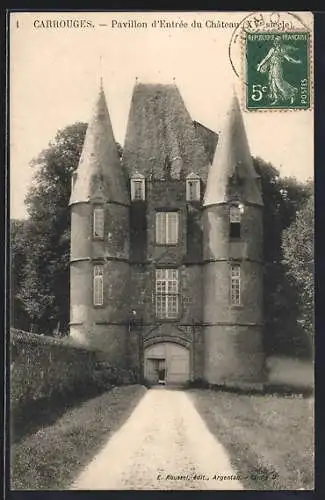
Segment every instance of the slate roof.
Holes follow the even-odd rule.
[[[200,135],[197,131],[176,85],[151,84],[137,83],[134,88],[129,115],[123,154],[123,162],[130,176],[135,170],[150,178],[157,179],[165,179],[169,169],[171,178],[179,179],[184,178],[193,171],[206,181],[209,163],[209,156]]]
[[[244,201],[262,205],[263,203],[257,180],[259,177],[254,168],[247,138],[244,123],[237,96],[234,93],[226,118],[224,126],[220,134],[213,161],[211,166],[209,172],[204,201],[205,206],[228,201],[228,190],[230,178],[235,175],[242,181]]]
[[[76,179],[70,199],[70,204],[92,200],[101,199],[102,201],[129,204],[129,196],[126,175],[121,164],[115,141],[110,118],[104,93],[102,86],[101,86],[86,133],[85,139],[77,171]]]
[[[128,177],[135,174],[141,174],[148,178],[161,180],[169,176],[175,179],[184,179],[190,174],[194,173],[207,183],[204,199],[204,205],[227,202],[229,180],[234,174],[244,180],[244,200],[262,205],[262,198],[257,182],[258,176],[253,165],[241,112],[237,97],[234,95],[220,136],[200,123],[192,120],[176,85],[150,84],[137,83],[133,92],[123,154],[123,160],[121,164],[115,141],[104,92],[101,86],[87,130],[74,185],[69,204],[99,200],[129,204],[129,194]]]
[[[209,162],[212,164],[218,139],[218,134],[212,130],[205,126],[199,122],[194,120],[193,123],[198,135],[202,141],[209,159]]]

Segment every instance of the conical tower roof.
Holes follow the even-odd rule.
[[[84,143],[77,171],[77,175],[70,199],[70,205],[75,203],[86,202],[96,199],[102,199],[102,201],[129,204],[129,196],[127,186],[126,176],[121,164],[114,136],[103,88],[101,83],[99,94],[95,103],[92,116],[87,129]]]
[[[263,204],[261,195],[257,180],[259,176],[254,169],[240,106],[235,92],[232,98],[230,107],[226,117],[224,128],[220,134],[213,161],[209,171],[204,201],[205,206],[229,201],[228,196],[228,189],[230,180],[234,175],[241,181],[242,185],[243,201],[261,205]]]

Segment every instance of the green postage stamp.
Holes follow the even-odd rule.
[[[311,106],[310,91],[310,36],[308,32],[298,32],[272,33],[268,32],[250,33],[245,33],[246,79],[246,106],[248,110],[273,109],[307,109]]]

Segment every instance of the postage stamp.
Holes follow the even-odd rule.
[[[311,103],[310,94],[310,60],[309,49],[310,43],[309,32],[289,32],[275,33],[269,32],[245,33],[246,95],[246,105],[248,110],[269,109],[308,109]]]

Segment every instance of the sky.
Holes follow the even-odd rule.
[[[240,23],[248,13],[232,12],[145,13],[117,12],[94,13],[88,12],[36,13],[11,13],[10,36],[10,205],[12,218],[27,217],[24,199],[31,184],[34,170],[28,164],[47,146],[58,130],[76,122],[89,120],[102,75],[104,87],[116,140],[123,145],[131,97],[136,78],[139,82],[176,83],[181,93],[191,117],[217,132],[221,132],[224,116],[234,89],[241,102],[251,153],[273,163],[283,176],[294,176],[301,181],[313,177],[313,111],[289,111],[247,112],[244,105],[243,48],[236,40],[236,23]],[[174,23],[183,21],[183,27],[151,27],[154,20],[163,20]],[[68,20],[88,21],[90,27],[68,27]],[[298,14],[305,24],[312,27],[312,15],[307,12]],[[130,22],[130,27],[111,27],[113,22]],[[133,21],[147,23],[147,28],[132,28]],[[194,20],[201,23],[201,28],[190,26]],[[54,21],[62,21],[61,27],[56,26]],[[295,26],[301,27],[295,17]],[[288,14],[286,19],[294,19]]]

